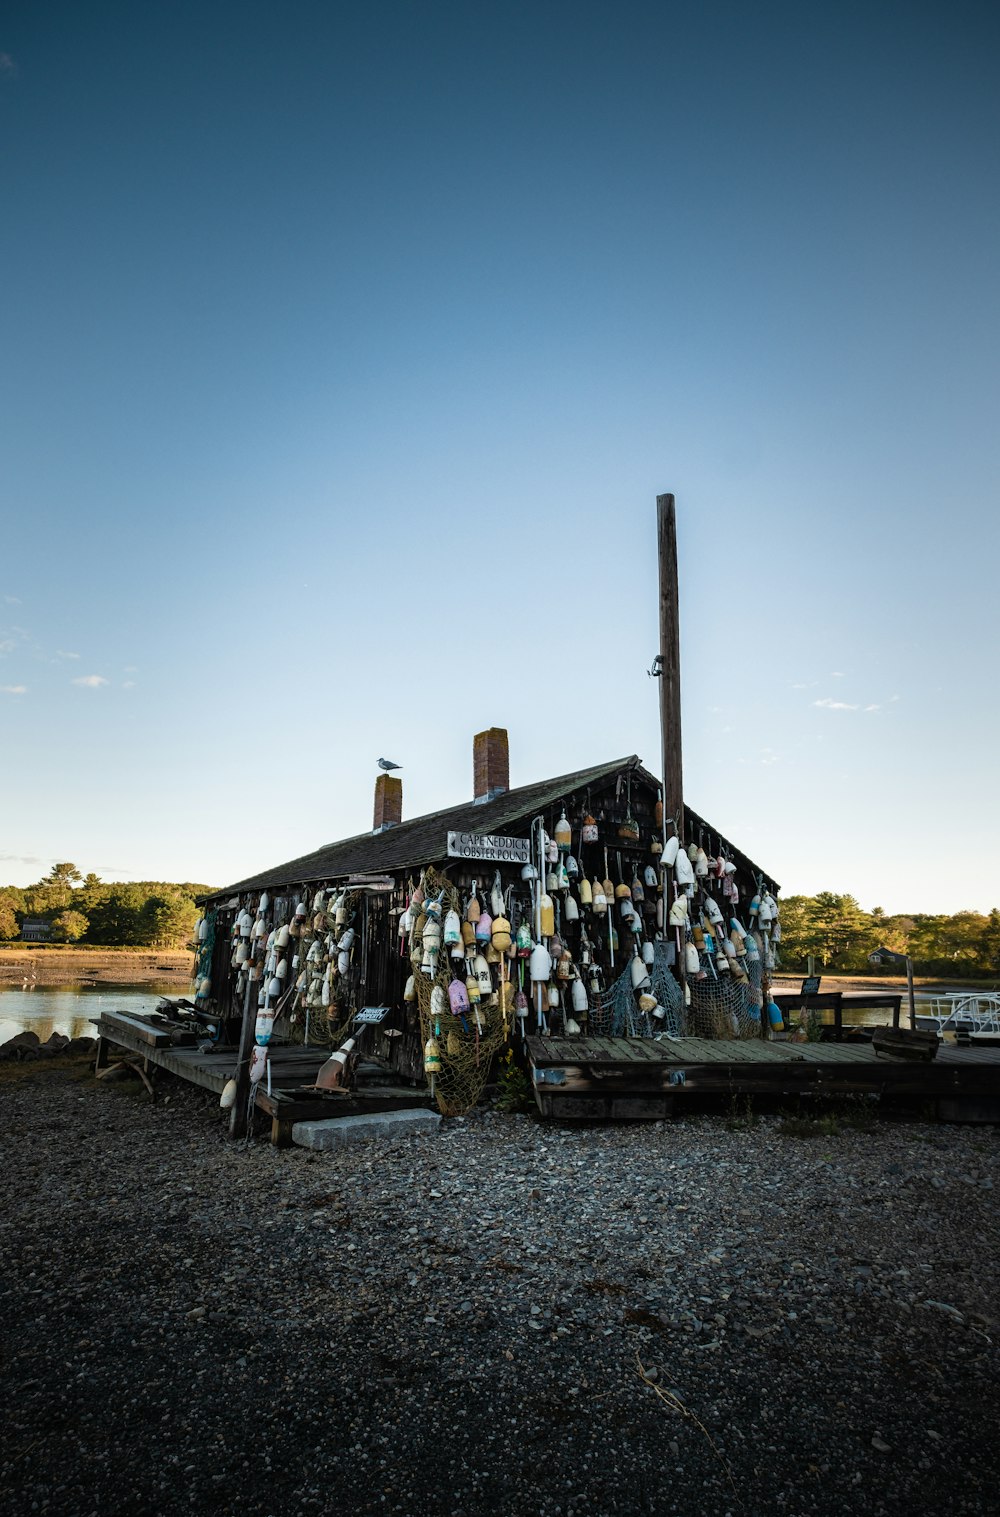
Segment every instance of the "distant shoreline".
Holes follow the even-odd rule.
[[[0,986],[20,986],[25,979],[41,986],[57,986],[89,981],[106,984],[142,984],[154,981],[171,981],[180,989],[190,981],[194,956],[186,950],[130,949],[66,947],[47,945],[43,947],[23,947],[0,948]]]
[[[884,994],[906,993],[906,976],[868,976],[845,974],[821,974],[820,991],[825,992]],[[995,980],[914,976],[915,991],[923,994],[934,993],[945,994],[960,990],[987,993],[994,988]],[[772,991],[784,994],[800,991],[804,975],[779,972],[772,982]]]

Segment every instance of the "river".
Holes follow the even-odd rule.
[[[104,984],[92,986],[78,984],[53,987],[38,986],[27,989],[0,986],[0,1045],[21,1030],[34,1031],[43,1043],[55,1032],[70,1037],[96,1035],[93,1020],[106,1010],[136,1012],[153,1011],[162,995],[176,997],[187,992],[179,990],[175,981],[155,981],[143,986]]]

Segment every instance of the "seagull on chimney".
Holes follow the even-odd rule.
[[[377,761],[378,766],[382,771],[387,773],[393,770],[400,769],[400,765],[381,756]]]

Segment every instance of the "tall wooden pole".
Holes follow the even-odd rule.
[[[683,799],[678,585],[675,504],[672,493],[657,496],[659,578],[660,666],[660,698],[664,820],[678,819],[678,837],[683,844]]]

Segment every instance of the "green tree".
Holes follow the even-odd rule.
[[[144,941],[142,933],[142,915],[146,899],[145,891],[134,885],[112,885],[107,887],[102,899],[96,902],[90,913],[88,940],[93,944],[118,946],[141,946]]]
[[[190,939],[197,914],[197,909],[189,898],[178,892],[170,892],[151,896],[146,900],[141,915],[140,928],[141,940],[149,945],[158,947],[183,946]]]
[[[55,863],[49,874],[43,877],[41,884],[52,886],[64,886],[70,889],[83,880],[83,876],[75,864],[68,862]]]
[[[780,903],[781,935],[781,958],[787,968],[805,969],[810,954],[825,970],[836,971],[862,970],[867,968],[867,956],[878,943],[879,928],[852,896],[822,891],[815,897],[788,897]]]
[[[982,972],[991,975],[1000,975],[1000,910],[993,908],[989,914],[981,936],[978,953],[979,964]]]
[[[0,896],[0,940],[7,941],[14,941],[19,935],[20,926],[14,907],[5,893]]]
[[[57,942],[78,942],[88,930],[88,918],[82,913],[71,908],[66,908],[54,916],[51,923],[52,939]]]

